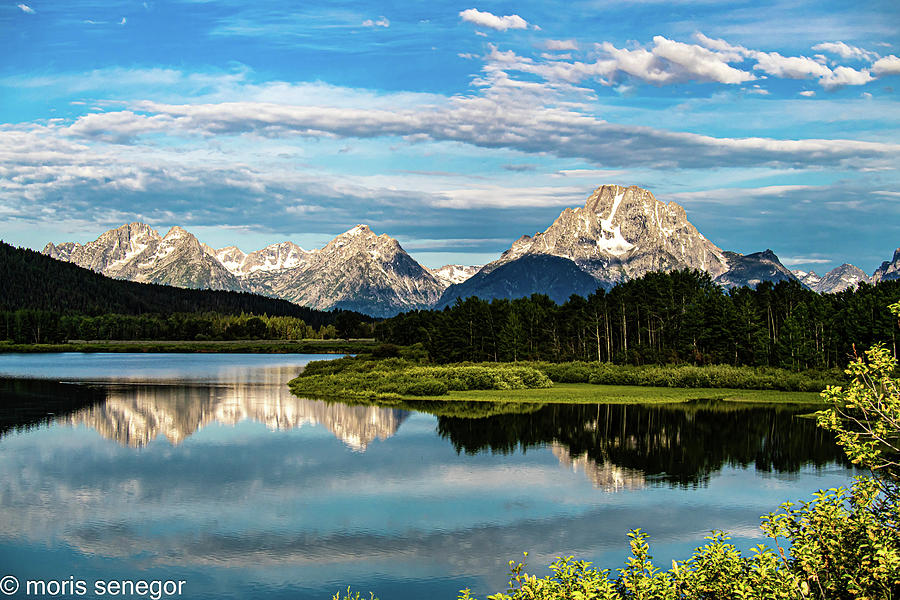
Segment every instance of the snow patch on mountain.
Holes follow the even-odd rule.
[[[872,279],[856,266],[844,263],[820,277],[813,271],[806,272],[801,270],[791,271],[802,283],[812,290],[821,293],[835,293],[850,289],[854,289],[862,282],[871,283]]]
[[[715,277],[727,271],[727,264],[722,250],[707,240],[687,219],[684,209],[673,201],[668,204],[659,201],[648,191],[636,186],[605,185],[596,189],[583,207],[565,209],[549,228],[532,236],[522,236],[497,260],[482,268],[486,273],[528,254],[543,254],[568,258],[606,287],[654,271],[669,271],[682,268],[693,268],[707,271]]]
[[[444,287],[449,287],[450,285],[462,283],[476,274],[481,267],[479,266],[468,266],[456,264],[446,265],[436,269],[428,269],[432,276]]]

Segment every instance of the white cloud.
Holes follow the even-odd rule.
[[[504,186],[486,186],[482,187],[447,190],[438,193],[444,197],[439,201],[441,207],[458,209],[481,208],[491,207],[496,208],[508,208],[550,206],[568,206],[582,204],[589,190],[583,186],[561,187],[556,186],[545,188],[536,187],[518,188],[511,188]]]
[[[793,266],[805,264],[828,264],[833,262],[833,259],[828,259],[803,256],[793,256],[789,257],[780,257],[779,259],[781,263],[787,266]]]
[[[875,79],[867,69],[857,70],[850,67],[839,66],[834,68],[831,75],[820,80],[821,85],[827,89],[848,85],[863,85]]]
[[[138,135],[157,132],[164,132],[174,128],[175,122],[172,118],[165,115],[149,116],[128,111],[116,111],[118,112],[98,113],[90,114],[79,118],[68,129],[70,133],[78,137],[96,139],[114,143],[129,143]]]
[[[598,181],[605,180],[619,179],[627,175],[627,171],[615,170],[583,169],[565,169],[558,171],[550,176],[558,178],[562,177],[575,178],[587,178]]]
[[[598,50],[609,58],[599,60],[592,65],[595,72],[612,79],[616,72],[621,72],[655,85],[663,85],[691,81],[701,81],[736,84],[757,79],[753,74],[730,66],[728,62],[734,59],[733,55],[710,50],[701,46],[674,41],[661,36],[654,36],[654,45],[651,49],[639,48],[632,50],[616,47],[607,41],[597,45]]]
[[[816,78],[823,87],[830,89],[846,85],[864,85],[874,79],[867,69],[857,70],[850,67],[839,66],[832,69],[811,58],[799,56],[783,56],[776,52],[749,51],[748,54],[758,62],[754,68],[776,77],[792,79],[799,79]]]
[[[858,47],[847,45],[846,43],[838,41],[839,42],[828,42],[822,43],[812,46],[812,50],[816,50],[838,55],[845,59],[859,59],[869,61],[874,60],[879,57],[877,53],[871,52]]]
[[[868,68],[858,69],[841,65],[828,66],[826,57],[784,56],[777,52],[769,52],[745,48],[697,32],[693,35],[699,44],[684,43],[661,36],[654,36],[652,46],[620,48],[609,42],[595,43],[594,47],[599,56],[594,62],[574,61],[571,54],[541,52],[532,57],[517,55],[513,50],[500,50],[496,45],[489,45],[490,51],[485,57],[484,76],[473,80],[473,85],[495,88],[534,85],[513,78],[510,73],[517,72],[533,74],[543,78],[548,84],[573,86],[588,81],[623,90],[621,79],[630,77],[658,86],[690,82],[710,82],[732,85],[773,77],[787,79],[813,79],[826,89],[864,85],[876,79]],[[888,57],[877,62],[875,74],[900,72],[900,59]],[[568,47],[568,41],[550,40],[544,44],[555,48]],[[758,86],[749,92],[760,95],[768,95]],[[752,65],[752,72],[743,66],[748,63]]]
[[[386,17],[382,16],[376,20],[368,19],[362,22],[362,26],[369,27],[381,27],[386,28],[390,27],[390,21]]]
[[[480,11],[474,8],[470,8],[460,12],[459,15],[463,21],[469,22],[479,26],[485,27],[500,31],[505,31],[509,29],[527,29],[528,25],[526,20],[516,14],[504,16],[498,16],[486,11]]]
[[[711,38],[705,35],[701,32],[696,32],[693,37],[704,47],[721,53],[729,58],[729,62],[740,61],[749,52],[748,49],[741,46],[736,46],[729,43],[722,39]]]
[[[667,193],[666,198],[681,203],[689,203],[693,205],[702,204],[719,204],[728,205],[748,203],[754,203],[763,198],[781,198],[794,193],[814,193],[826,189],[822,186],[802,185],[775,185],[751,188],[735,187],[686,192]]]
[[[731,84],[740,83],[755,79],[754,75],[731,67],[727,63],[734,58],[728,55],[711,51],[700,46],[670,40],[662,36],[654,36],[653,54],[679,66],[684,72],[697,79]]]
[[[872,66],[873,72],[880,77],[888,75],[895,75],[900,74],[900,58],[894,55],[890,55],[877,60]]]
[[[776,52],[764,52],[730,44],[724,40],[710,38],[698,32],[694,37],[705,47],[728,54],[735,58],[743,57],[755,60],[754,70],[761,71],[771,76],[790,79],[817,79],[824,88],[831,89],[846,85],[864,85],[874,79],[867,69],[858,70],[844,66],[837,66],[832,69],[827,66],[825,57],[818,55],[812,58],[801,56],[784,56]],[[838,54],[845,58],[850,57],[861,58],[878,56],[862,49],[846,45],[841,42],[819,44],[813,47],[814,50],[822,50]]]
[[[815,96],[816,92],[812,90],[805,90],[799,92],[799,95],[806,97],[811,97]]]
[[[37,12],[29,6],[23,3],[21,3],[16,5],[21,11],[27,14],[34,14]]]
[[[838,139],[719,138],[691,133],[610,123],[575,109],[538,104],[527,91],[502,98],[477,96],[449,98],[444,104],[399,108],[386,108],[283,105],[257,102],[230,102],[213,104],[175,105],[150,102],[137,103],[135,111],[122,111],[84,116],[63,131],[83,139],[128,142],[141,134],[152,133],[197,137],[251,134],[264,138],[322,137],[361,139],[398,136],[410,142],[458,142],[477,147],[502,149],[580,159],[604,166],[641,166],[698,168],[724,166],[806,166],[878,164],[894,161],[900,154],[900,144]]]
[[[757,62],[754,68],[776,77],[794,79],[803,79],[812,77],[819,78],[829,77],[832,73],[831,69],[815,60],[807,57],[787,57],[775,52],[748,51],[748,54],[752,56]]]
[[[617,76],[630,76],[655,85],[665,85],[690,81],[715,82],[727,84],[737,84],[758,79],[753,73],[733,67],[727,63],[744,59],[730,47],[723,47],[723,51],[716,51],[694,44],[688,44],[668,39],[662,36],[654,36],[652,48],[620,49],[608,41],[594,45],[602,57],[591,63],[572,61],[567,56],[544,54],[540,56],[546,62],[537,62],[531,58],[518,56],[513,51],[500,51],[493,45],[487,57],[488,68],[526,72],[541,76],[550,82],[564,82],[572,84],[591,79],[598,81],[601,85],[612,86],[617,85]]]
[[[564,60],[568,61],[573,59],[572,53],[564,53],[542,52],[539,57],[549,61],[560,61]]]
[[[553,39],[545,41],[545,49],[553,51],[573,51],[578,49],[578,46],[575,40],[551,40]]]

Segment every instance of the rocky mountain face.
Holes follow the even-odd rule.
[[[763,281],[800,280],[812,290],[831,293],[864,282],[900,278],[900,249],[869,278],[853,265],[843,265],[821,277],[813,272],[790,272],[771,250],[746,255],[725,251],[706,239],[688,220],[683,206],[659,201],[648,191],[635,186],[604,185],[596,189],[582,207],[565,209],[545,231],[519,238],[496,260],[482,267],[452,265],[428,270],[411,258],[393,237],[375,234],[367,225],[357,225],[319,249],[308,251],[288,241],[246,254],[234,245],[214,250],[180,227],[173,227],[164,237],[145,224],[133,223],[107,232],[91,243],[47,244],[43,253],[113,277],[185,287],[247,291],[279,298],[317,309],[348,309],[383,317],[414,309],[446,306],[463,297],[514,298],[544,292],[560,303],[573,294],[584,295],[654,271],[669,271],[686,268],[707,271],[721,286],[754,286]]]
[[[520,297],[534,292],[547,293],[559,302],[573,293],[585,296],[584,289],[601,286],[606,288],[653,271],[669,271],[687,268],[706,271],[719,283],[725,286],[755,285],[764,280],[795,279],[771,251],[746,255],[724,251],[705,238],[687,219],[685,210],[675,202],[664,203],[655,199],[652,193],[635,186],[627,187],[606,185],[595,190],[583,207],[565,209],[546,231],[519,238],[499,259],[486,265],[475,275],[462,284],[449,286],[437,306],[449,305],[458,297]],[[539,256],[562,258],[537,267],[533,258]],[[536,273],[535,270],[551,268],[560,276],[548,279],[551,273]]]
[[[435,308],[442,308],[456,302],[457,298],[463,299],[474,296],[481,298],[516,298],[527,297],[536,293],[545,294],[558,303],[563,303],[573,294],[586,296],[596,291],[599,284],[595,278],[585,272],[573,261],[567,258],[557,256],[540,254],[527,254],[517,259],[502,264],[487,272],[483,269],[462,283],[450,285],[443,293]]]
[[[815,290],[816,286],[820,283],[822,278],[814,271],[792,270],[792,274],[804,285],[810,289]]]
[[[180,227],[173,227],[163,236],[145,224],[133,223],[106,232],[96,240],[83,245],[72,242],[56,245],[48,243],[42,252],[53,258],[70,262],[110,277],[140,282],[164,284],[180,287],[244,291],[244,287],[239,278],[232,273],[191,234]]]
[[[483,267],[482,272],[488,273],[502,265],[529,254],[553,255],[568,258],[606,287],[651,271],[668,271],[683,268],[703,269],[716,278],[729,269],[721,249],[710,242],[688,221],[683,207],[673,202],[667,204],[659,201],[648,191],[635,186],[603,185],[588,198],[585,207],[566,208],[548,229],[533,236],[523,236],[497,260]]]
[[[323,248],[308,255],[307,262],[301,267],[284,271],[280,276],[269,281],[268,285],[275,296],[307,306],[324,310],[334,308],[354,310],[377,316],[390,316],[405,310],[430,307],[439,299],[443,287],[428,271],[406,253],[396,240],[384,234],[376,235],[367,225],[359,225],[333,239]]]
[[[892,261],[884,261],[880,267],[872,274],[872,283],[877,283],[881,281],[895,280],[900,279],[900,248],[895,250]]]
[[[732,252],[723,252],[729,264],[729,270],[715,279],[716,282],[727,287],[736,287],[745,286],[754,287],[765,280],[774,282],[792,280],[797,279],[779,260],[772,250],[768,249],[762,252],[745,255]]]
[[[821,293],[835,293],[857,287],[860,282],[872,283],[872,279],[856,266],[846,263],[839,266],[820,277],[815,272],[791,271],[801,282],[812,290]]]
[[[179,287],[206,288],[252,292],[288,300],[303,305],[324,310],[339,308],[353,310],[377,316],[390,316],[404,310],[430,307],[437,301],[446,285],[409,256],[396,240],[386,235],[377,235],[364,225],[359,225],[338,236],[322,249],[307,251],[290,242],[275,244],[247,255],[234,245],[216,250],[198,241],[196,237],[179,227],[173,227],[164,237],[145,224],[133,223],[104,233],[96,240],[83,245],[72,242],[56,245],[49,242],[42,252],[53,258],[68,261],[111,277],[135,281],[167,284]],[[470,266],[439,269],[448,278],[462,280]]]
[[[436,280],[445,288],[455,284],[460,284],[473,276],[480,270],[481,266],[470,266],[451,264],[435,269],[427,269]]]
[[[311,253],[291,242],[287,241],[268,246],[260,250],[246,254],[236,247],[231,246],[214,251],[214,255],[225,268],[238,277],[251,277],[255,274],[276,272],[301,267],[306,264],[308,258]]]

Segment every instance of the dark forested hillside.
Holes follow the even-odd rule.
[[[568,360],[608,361],[633,364],[662,363],[726,364],[782,367],[792,369],[843,367],[856,346],[859,351],[880,340],[896,352],[900,331],[887,306],[900,300],[900,281],[886,281],[874,286],[862,283],[858,289],[823,295],[810,291],[795,281],[763,282],[754,289],[744,287],[726,290],[715,284],[706,273],[686,270],[667,273],[650,273],[607,290],[600,289],[586,297],[574,295],[560,306],[543,293],[513,300],[499,299],[488,302],[474,297],[459,301],[442,311],[421,311],[406,313],[377,324],[378,338],[396,344],[424,343],[432,359],[439,362],[463,361]]]
[[[223,291],[185,289],[162,285],[138,283],[112,279],[72,264],[55,260],[31,250],[19,248],[0,242],[0,313],[20,313],[20,321],[23,311],[60,316],[78,315],[84,317],[107,315],[170,315],[192,313],[224,315],[267,315],[271,317],[289,317],[302,320],[305,325],[315,328],[331,325],[340,320],[371,321],[370,317],[342,311],[325,312],[297,305],[287,301],[246,293]],[[43,336],[29,336],[30,341],[43,341]],[[11,339],[19,336],[7,335]]]

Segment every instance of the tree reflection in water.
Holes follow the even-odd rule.
[[[659,405],[548,405],[530,414],[504,414],[484,418],[438,417],[438,431],[458,452],[471,454],[483,452],[511,453],[542,446],[550,446],[561,461],[587,461],[586,472],[616,468],[620,471],[594,481],[600,487],[615,485],[617,477],[625,488],[635,485],[636,477],[673,486],[690,487],[705,485],[710,475],[727,466],[750,467],[762,472],[795,473],[804,465],[820,468],[830,464],[850,465],[830,435],[817,427],[814,420],[800,416],[814,411],[815,407],[791,405],[785,406],[748,405],[718,401],[694,401],[686,403]]]

